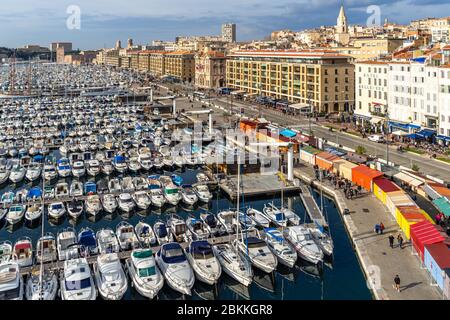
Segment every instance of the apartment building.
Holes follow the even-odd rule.
[[[440,117],[439,122],[439,127],[438,134],[437,138],[441,140],[441,141],[450,142],[450,65],[447,65],[439,68],[439,90],[438,95],[439,113]]]
[[[168,52],[164,54],[164,74],[175,77],[185,82],[193,82],[195,78],[195,62],[194,53],[187,51],[179,51],[177,52]]]
[[[311,102],[316,112],[328,113],[350,111],[354,109],[354,65],[350,63],[350,57],[328,50],[280,51],[259,51],[251,50],[249,51],[237,51],[227,56],[226,69],[226,76],[227,86],[253,94],[263,95],[292,102],[306,106]]]
[[[195,86],[201,88],[209,89],[222,87],[225,85],[226,69],[226,58],[224,54],[220,52],[212,51],[204,51],[195,55]]]

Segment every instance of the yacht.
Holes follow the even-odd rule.
[[[263,214],[273,223],[277,226],[282,227],[286,227],[288,221],[285,216],[283,211],[277,208],[273,203],[268,203],[270,204],[265,204],[263,210]]]
[[[76,234],[73,228],[66,228],[57,233],[57,244],[58,260],[60,261],[73,259],[78,258],[79,254],[78,253],[78,243]]]
[[[33,263],[33,259],[32,242],[30,238],[28,237],[20,237],[15,243],[13,249],[13,259],[19,266],[20,267],[24,267],[31,266]]]
[[[202,240],[207,239],[210,235],[209,231],[208,230],[201,219],[198,219],[194,217],[188,217],[186,221],[186,225],[188,230],[188,237],[193,240]]]
[[[194,191],[197,195],[198,199],[203,202],[208,203],[212,198],[213,197],[207,185],[202,184],[198,184],[193,187]]]
[[[96,236],[93,230],[87,227],[81,229],[78,235],[78,244],[80,247],[80,253],[85,257],[93,255],[98,254],[98,248],[97,243]]]
[[[54,164],[48,163],[44,165],[43,175],[45,180],[50,181],[54,179],[58,176],[58,173],[56,169]]]
[[[34,268],[30,273],[27,280],[26,285],[25,292],[25,296],[27,300],[55,300],[57,294],[58,288],[58,278],[55,272],[51,270],[47,269],[43,270],[42,276],[39,268]]]
[[[11,261],[0,264],[0,300],[23,300],[24,292],[24,283],[22,275],[20,273],[20,266],[16,262]]]
[[[264,228],[264,238],[268,247],[273,254],[278,258],[278,262],[290,268],[293,268],[297,260],[297,254],[287,242],[284,238],[282,234],[278,229],[272,228]]]
[[[88,262],[86,258],[79,258],[75,259],[67,260],[64,263],[63,273],[60,280],[61,300],[95,300],[97,296],[97,292]]]
[[[240,283],[245,286],[249,286],[252,282],[253,274],[250,263],[239,255],[235,247],[231,244],[221,244],[212,246],[213,251],[215,256],[218,260],[221,265],[223,271],[231,277]]]
[[[93,265],[93,269],[95,277],[95,281],[100,295],[103,299],[110,300],[121,300],[128,288],[127,278],[124,271],[118,255],[117,253],[105,253],[98,256],[96,261]]]
[[[133,226],[129,223],[125,221],[121,221],[117,226],[116,229],[116,233],[119,243],[121,250],[127,250],[139,248],[139,241],[134,231],[134,230]]]
[[[326,256],[332,256],[334,247],[332,239],[330,235],[323,231],[318,226],[314,225],[308,225],[308,229],[309,229],[313,238],[313,239],[316,243],[321,249]]]
[[[104,209],[107,213],[114,213],[118,206],[118,204],[115,196],[111,194],[104,194],[102,198],[102,205]]]
[[[231,210],[225,210],[227,211],[222,211],[217,214],[217,218],[218,220],[222,225],[227,233],[229,234],[233,233],[236,225],[236,212]]]
[[[18,163],[12,167],[12,168],[10,172],[9,179],[13,184],[21,182],[24,178],[27,170]]]
[[[141,166],[144,170],[151,170],[152,166],[153,166],[152,161],[151,154],[149,153],[144,153],[139,155],[138,160]]]
[[[128,166],[130,170],[131,171],[136,173],[137,172],[142,168],[140,163],[138,157],[131,157],[129,161]]]
[[[101,211],[102,207],[100,200],[100,198],[98,195],[94,194],[95,195],[89,195],[86,200],[86,212],[91,215],[95,216]]]
[[[72,172],[73,176],[78,178],[84,176],[86,171],[84,162],[81,160],[79,160],[74,162],[72,168]]]
[[[52,233],[48,233],[38,239],[36,246],[36,257],[37,263],[41,263],[41,260],[43,263],[55,261],[57,260],[57,247],[56,240],[53,234]]]
[[[112,164],[115,170],[119,173],[124,173],[127,171],[128,167],[127,163],[126,162],[126,158],[123,156],[117,155],[119,156],[115,156],[112,162]]]
[[[70,164],[70,162],[68,158],[62,158],[57,161],[57,171],[60,177],[64,177],[62,178],[68,177],[70,176],[72,172],[72,168]]]
[[[84,205],[83,200],[78,200],[74,198],[71,201],[67,202],[67,211],[70,217],[71,217],[75,219],[79,218],[83,212],[84,208]]]
[[[270,226],[270,220],[260,211],[253,208],[248,208],[246,214],[247,212],[247,216],[251,218],[257,226],[261,227],[262,228],[269,228]]]
[[[136,249],[131,252],[131,257],[127,259],[125,263],[130,277],[133,282],[134,288],[143,296],[152,299],[156,296],[163,286],[164,282],[164,278],[156,264],[153,254],[151,249]]]
[[[65,215],[66,211],[66,209],[63,203],[61,202],[54,202],[48,205],[48,213],[49,217],[55,219],[59,219]]]
[[[87,162],[86,170],[88,174],[88,175],[96,177],[100,172],[101,170],[100,167],[100,162],[97,160],[93,159],[88,161]]]
[[[185,250],[186,257],[193,269],[197,279],[201,281],[210,285],[217,283],[221,275],[222,269],[220,264],[218,260],[215,256],[211,245],[208,241],[204,240],[199,241],[192,241],[189,245]]]
[[[129,193],[121,193],[118,198],[118,205],[121,210],[126,213],[129,213],[133,211],[135,207],[135,203],[134,203],[133,199]]]
[[[119,252],[120,250],[120,246],[117,238],[113,230],[109,228],[104,228],[98,231],[97,231],[96,235],[99,253],[102,254],[106,253]]]
[[[177,206],[180,201],[182,197],[181,194],[180,189],[172,183],[167,185],[166,185],[163,190],[164,196],[166,200],[166,202],[172,205]]]
[[[187,228],[185,221],[181,217],[176,214],[172,214],[168,219],[167,221],[167,225],[170,230],[175,241],[179,242],[183,242],[187,240],[187,234],[186,236]]]
[[[157,240],[157,239],[154,232],[149,224],[142,221],[140,221],[135,227],[135,232],[141,244],[145,247],[149,247],[152,245],[156,244]]]
[[[183,250],[179,244],[174,242],[170,242],[162,245],[156,255],[155,260],[166,280],[168,285],[173,289],[183,294],[191,295],[191,290],[195,281],[195,276],[187,260]]]
[[[151,200],[146,191],[138,191],[134,193],[132,197],[134,201],[139,209],[146,210],[151,204]]]
[[[152,186],[150,186],[150,199],[153,206],[161,208],[166,202],[166,200],[163,193],[161,188]]]
[[[242,236],[246,238],[238,239],[234,240],[234,244],[237,248],[240,253],[244,256],[251,262],[253,266],[259,269],[264,272],[269,273],[273,272],[276,269],[278,260],[270,250],[267,245],[265,241],[257,237],[253,236],[247,236],[249,237]]]
[[[288,242],[296,251],[299,257],[305,260],[314,264],[318,264],[319,262],[323,261],[323,253],[319,246],[315,242],[310,230],[301,224],[297,226],[293,226],[286,228],[283,232],[283,236]]]
[[[160,245],[167,243],[171,241],[171,237],[170,230],[169,232],[166,225],[163,221],[159,219],[155,221],[153,228],[157,241]]]
[[[111,160],[106,159],[101,161],[101,167],[100,165],[101,171],[101,172],[105,174],[106,175],[111,175],[114,170],[114,168],[112,164]]]
[[[71,197],[79,197],[83,195],[83,184],[78,180],[73,180],[70,186],[70,188],[69,193]]]

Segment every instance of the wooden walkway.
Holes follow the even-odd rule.
[[[328,228],[328,224],[323,214],[312,195],[312,194],[307,185],[301,184],[300,186],[301,194],[300,192],[300,197],[305,207],[306,211],[313,222],[320,227],[324,228],[324,229]]]
[[[224,235],[226,236],[208,238],[207,241],[212,245],[222,244],[229,243],[236,239],[236,233],[231,235]],[[43,263],[44,270],[58,271],[64,269],[64,261],[55,261],[51,262]],[[39,268],[39,264],[31,266],[20,268],[20,273],[24,276],[29,275],[33,269]],[[131,257],[132,250],[118,252],[119,258],[120,260],[124,260]],[[86,258],[90,265],[94,264],[97,260],[98,255],[93,255]],[[160,248],[160,246],[154,246],[150,247],[155,254]],[[183,242],[179,244],[183,249],[188,246],[188,242]],[[257,232],[253,230],[248,232],[248,236],[254,236]]]

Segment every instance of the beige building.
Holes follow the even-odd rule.
[[[268,96],[278,99],[283,99],[309,107],[309,100],[313,105],[315,111],[328,113],[346,111],[351,111],[354,106],[354,66],[350,62],[350,58],[330,50],[276,51],[237,51],[227,57],[226,68],[226,78],[228,87],[244,91],[248,93]]]
[[[66,53],[72,51],[72,43],[70,42],[54,42],[50,44],[50,49],[52,52],[56,52],[58,48],[59,48],[63,47]]]
[[[195,78],[195,64],[194,53],[187,51],[176,51],[174,52],[168,52],[164,54],[164,75],[172,76],[186,82],[193,82]]]
[[[357,61],[362,61],[376,59],[380,57],[387,56],[391,54],[397,49],[403,45],[405,39],[387,38],[376,38],[368,37],[366,38],[362,38],[352,39],[352,46],[338,47],[333,47],[333,50],[338,52],[342,54],[349,55]]]
[[[226,68],[226,58],[224,54],[220,52],[210,51],[205,51],[195,55],[195,86],[202,88],[219,88],[225,86]]]
[[[339,44],[345,46],[349,44],[350,40],[350,35],[348,29],[347,18],[343,7],[342,5],[337,19],[337,23],[335,33],[335,41]]]

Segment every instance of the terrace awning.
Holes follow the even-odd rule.
[[[416,133],[417,135],[418,136],[422,138],[429,138],[436,134],[436,131],[434,130],[428,129],[424,129]]]
[[[450,137],[441,135],[437,135],[436,138],[440,140],[449,141],[450,141]]]
[[[293,131],[289,129],[285,129],[281,131],[280,134],[281,135],[285,137],[290,138],[295,137],[297,135],[296,132]]]

